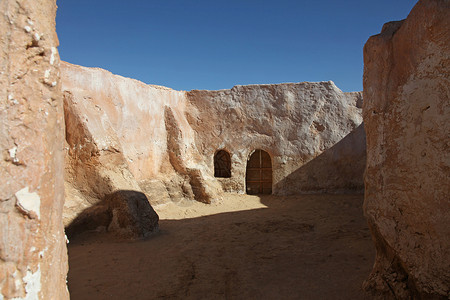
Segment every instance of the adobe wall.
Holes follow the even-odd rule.
[[[58,39],[55,32],[56,0],[1,0],[0,5],[0,98],[0,148],[2,155],[0,162],[0,299],[68,299],[69,295],[66,287],[67,261],[66,241],[62,221],[62,213],[64,198],[63,178],[64,174],[64,128],[63,109],[59,70]]]
[[[139,81],[115,75],[102,69],[88,68],[62,63],[62,78],[65,104],[67,153],[66,176],[67,211],[71,216],[65,219],[66,224],[76,216],[80,207],[87,208],[112,190],[131,189],[145,192],[153,204],[192,199],[207,203],[221,200],[223,191],[245,193],[245,171],[247,158],[251,151],[260,148],[270,153],[273,161],[274,179],[274,194],[292,194],[306,192],[322,192],[361,191],[363,187],[363,175],[365,159],[365,137],[361,126],[361,93],[343,93],[331,82],[270,85],[238,86],[230,90],[214,91],[177,91],[159,86],[147,85]],[[233,176],[228,180],[214,178],[213,155],[219,149],[226,149],[232,154]]]
[[[217,181],[213,178],[196,148],[193,131],[184,116],[187,102],[185,93],[158,86],[147,85],[139,81],[115,75],[101,69],[87,68],[62,62],[61,66],[66,128],[66,172],[65,176],[66,196],[64,222],[67,227],[83,211],[103,201],[105,197],[118,191],[128,191],[145,192],[149,198],[152,205],[172,201],[179,201],[185,198],[192,199],[207,203],[221,199],[222,190]]]
[[[365,137],[363,129],[357,129],[362,120],[361,111],[362,93],[344,93],[330,81],[314,83],[309,82],[265,85],[236,86],[230,90],[210,91],[192,91],[187,93],[188,101],[187,118],[196,135],[196,143],[209,169],[213,169],[213,154],[219,149],[226,149],[232,155],[232,178],[219,179],[226,191],[245,193],[245,177],[247,162],[252,150],[261,149],[271,154],[273,173],[273,195],[284,195],[313,192],[351,192],[363,190],[362,176],[365,165]],[[351,133],[351,137],[342,140]]]
[[[383,298],[408,299],[412,297],[419,299],[447,299],[450,294],[450,214],[450,187],[449,183],[450,157],[449,144],[450,120],[450,1],[422,0],[417,3],[405,21],[386,23],[381,33],[368,39],[364,49],[364,120],[367,137],[367,166],[365,178],[365,199],[364,208],[377,250],[375,266],[365,287]]]

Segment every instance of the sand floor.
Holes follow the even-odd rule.
[[[373,264],[375,252],[365,220],[362,214],[363,195],[308,195],[284,197],[267,196],[263,197],[229,194],[221,203],[210,205],[193,202],[161,205],[154,207],[160,217],[160,232],[146,240],[134,241],[120,241],[105,233],[90,232],[81,234],[69,241],[69,268],[68,282],[71,299],[278,299],[364,299],[365,295],[361,289],[362,282],[368,277]]]

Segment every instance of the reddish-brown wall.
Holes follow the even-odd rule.
[[[66,285],[67,263],[67,253],[62,220],[62,212],[64,197],[63,177],[64,163],[63,149],[64,145],[64,124],[59,69],[58,41],[55,30],[56,0],[1,0],[0,5],[0,146],[1,154],[0,171],[0,299],[65,299],[69,297]]]
[[[370,38],[364,47],[364,100],[363,111],[367,142],[367,165],[365,179],[365,200],[364,211],[369,223],[377,249],[376,262],[372,273],[365,286],[379,294],[389,295],[398,299],[406,299],[411,296],[424,298],[431,297],[448,297],[450,290],[450,213],[450,160],[449,143],[450,121],[450,1],[425,0],[418,2],[405,21],[386,23],[381,33]]]

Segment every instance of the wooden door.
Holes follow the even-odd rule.
[[[246,177],[246,188],[247,194],[272,194],[272,167],[270,155],[266,152],[262,150],[258,149],[253,152],[250,157],[247,164]]]

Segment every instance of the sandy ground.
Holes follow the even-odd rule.
[[[367,278],[373,264],[375,252],[365,220],[362,214],[363,195],[307,195],[287,197],[234,195],[230,194],[220,204],[208,205],[192,202],[162,205],[155,207],[160,217],[160,232],[145,241],[119,241],[106,233],[85,232],[71,240],[69,246],[69,269],[68,282],[71,299],[284,299],[364,299],[365,295],[361,289],[362,282]]]

